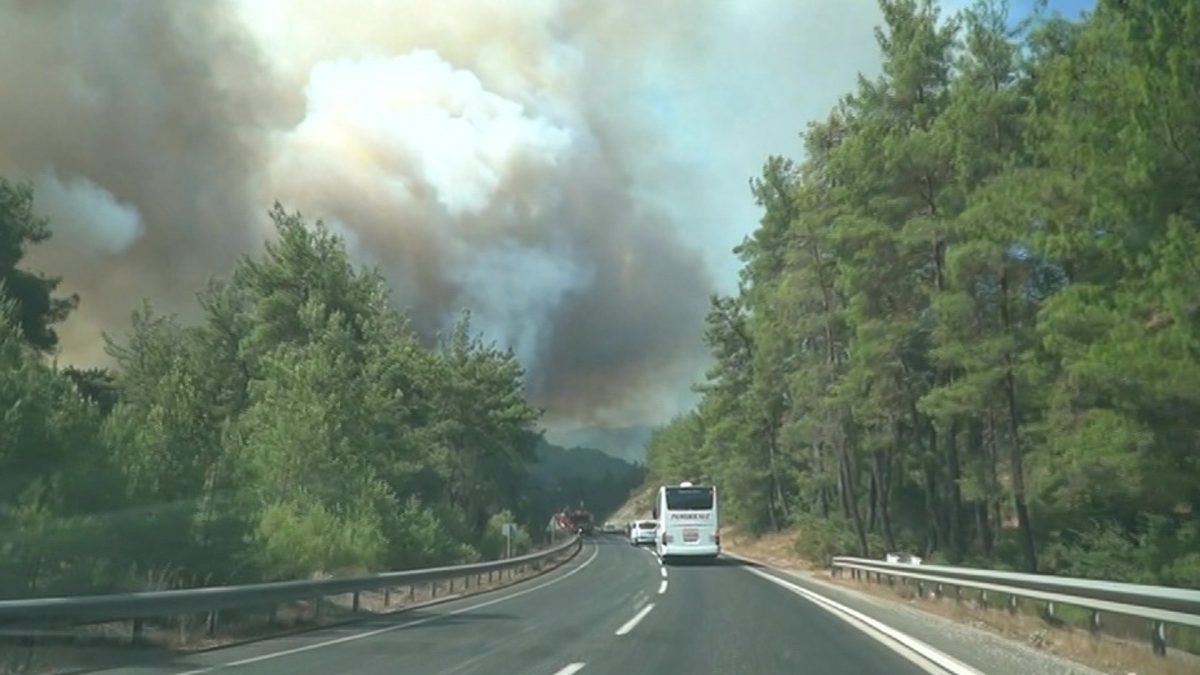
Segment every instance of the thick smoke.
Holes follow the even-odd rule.
[[[380,265],[401,305],[427,333],[444,329],[465,306],[488,336],[516,349],[529,369],[528,390],[555,423],[656,423],[680,408],[706,360],[700,337],[709,292],[730,289],[735,264],[727,253],[757,219],[744,185],[767,153],[794,150],[796,132],[851,84],[854,72],[872,66],[873,1],[807,3],[531,2],[254,0],[196,3],[145,1],[0,2],[0,175],[30,179],[57,235],[31,262],[40,269],[65,276],[64,288],[82,294],[81,308],[62,330],[64,360],[101,364],[99,332],[121,329],[136,298],[144,296],[186,316],[196,310],[192,293],[270,235],[262,215],[274,199],[337,227],[361,262]]]

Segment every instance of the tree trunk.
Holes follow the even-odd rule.
[[[784,496],[777,472],[776,459],[775,434],[770,432],[767,441],[769,468],[772,496],[771,517],[772,529],[776,531],[780,530],[777,513],[786,518],[788,511]]]
[[[876,477],[874,472],[868,473],[868,487],[869,491],[868,500],[868,511],[866,529],[871,532],[876,531],[878,504],[878,500],[879,496]]]
[[[961,474],[957,444],[957,420],[952,420],[950,424],[944,439],[948,477],[946,491],[949,496],[947,538],[952,562],[962,561],[964,550],[964,542],[961,489],[959,482],[961,478]]]
[[[924,465],[925,482],[924,491],[927,522],[927,544],[924,552],[926,556],[939,549],[942,539],[942,534],[938,515],[937,500],[937,487],[936,468],[928,461]]]
[[[993,412],[989,410],[986,419],[986,443],[988,454],[990,480],[988,502],[992,522],[998,530],[1002,526],[1003,520],[1001,509],[1001,494],[998,470],[999,461],[999,451],[996,439],[996,424]]]
[[[859,547],[859,555],[865,557],[869,555],[864,525],[858,507],[848,446],[844,432],[839,439],[839,448],[841,460],[841,472],[843,476],[845,498],[854,528]]]
[[[981,548],[983,555],[986,559],[991,559],[993,552],[993,545],[991,528],[989,523],[987,502],[983,501],[975,502],[975,507],[976,522],[980,540]]]
[[[1037,563],[1035,543],[1026,500],[1023,465],[1023,453],[1019,434],[1020,426],[1013,358],[1011,353],[1005,356],[1005,393],[1008,411],[1008,422],[1011,446],[1010,462],[1012,475],[1013,499],[1021,535],[1025,568],[1028,573],[1037,572]],[[1008,306],[1008,273],[1001,273],[1001,312],[1006,332],[1012,334],[1011,319]]]
[[[890,497],[890,471],[885,471],[883,466],[885,454],[881,451],[876,451],[874,458],[874,464],[873,469],[875,474],[879,492],[879,512],[885,543],[889,551],[895,551],[896,545],[892,527],[889,507]]]
[[[973,418],[969,421],[967,436],[967,453],[974,463],[974,474],[978,477],[984,496],[975,500],[974,511],[976,528],[980,549],[984,557],[990,559],[993,554],[993,537],[992,526],[989,520],[989,508],[993,500],[991,487],[988,483],[989,470],[994,472],[994,463],[989,468],[990,458],[984,444],[983,427],[978,418]]]
[[[776,510],[774,502],[775,500],[774,493],[769,491],[768,496],[767,510],[768,522],[770,529],[775,532],[779,531],[779,525],[776,518]]]
[[[848,473],[846,470],[846,458],[839,448],[837,464],[838,476],[838,494],[843,516],[846,520],[852,520],[850,497],[850,490],[847,484]]]
[[[818,508],[822,518],[828,518],[830,510],[830,497],[828,493],[827,477],[825,471],[822,452],[820,444],[813,444],[813,456],[814,460],[815,474],[818,478],[819,482],[817,490]]]

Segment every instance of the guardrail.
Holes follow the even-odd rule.
[[[577,536],[549,549],[509,559],[462,565],[313,580],[301,580],[240,585],[102,595],[0,600],[0,627],[16,627],[22,629],[47,626],[82,625],[128,620],[132,621],[130,639],[136,642],[141,638],[143,619],[208,613],[207,628],[210,635],[216,632],[220,611],[244,608],[267,608],[273,617],[277,605],[304,600],[315,601],[314,610],[319,616],[321,601],[328,596],[353,594],[353,612],[360,611],[360,593],[384,590],[384,605],[389,606],[394,589],[408,586],[411,594],[414,585],[429,582],[436,598],[436,582],[449,580],[452,593],[455,580],[462,580],[462,589],[470,589],[472,577],[479,587],[486,573],[490,583],[494,575],[508,573],[510,578],[527,567],[540,571],[542,565],[563,554],[573,555],[583,545]]]
[[[1165,627],[1168,623],[1200,629],[1200,591],[1176,588],[1053,576],[934,565],[895,563],[852,557],[834,557],[832,563],[832,575],[848,571],[854,579],[884,581],[892,585],[897,578],[915,582],[918,595],[924,596],[926,583],[931,585],[933,592],[940,596],[946,587],[953,589],[956,598],[961,598],[961,588],[971,588],[980,591],[979,601],[986,607],[989,592],[1008,596],[1009,610],[1015,611],[1018,596],[1045,602],[1047,614],[1054,618],[1055,604],[1077,606],[1091,611],[1089,625],[1092,632],[1100,632],[1102,613],[1136,617],[1150,621],[1151,641],[1154,653],[1165,656],[1167,644]]]

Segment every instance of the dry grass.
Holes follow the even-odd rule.
[[[609,517],[609,521],[622,524],[636,520],[651,517],[652,505],[658,486],[650,484],[642,487],[633,492],[626,502]]]
[[[1049,621],[1038,614],[1040,607],[1028,602],[1014,612],[996,607],[981,607],[969,592],[964,592],[964,600],[958,602],[950,596],[936,597],[926,591],[925,597],[918,597],[914,586],[899,584],[895,586],[830,577],[827,572],[819,572],[822,578],[847,587],[852,587],[882,598],[902,601],[910,607],[949,618],[959,623],[987,630],[1102,671],[1124,675],[1130,673],[1141,675],[1195,675],[1200,672],[1200,657],[1173,649],[1166,659],[1153,654],[1147,641],[1137,642],[1123,640],[1104,635],[1094,636],[1084,629]]]
[[[722,539],[723,547],[733,553],[750,557],[780,568],[811,571],[814,567],[811,562],[804,559],[796,554],[794,544],[799,534],[797,530],[790,529],[775,533],[770,533],[757,537],[740,532],[735,528],[730,527],[722,529]]]
[[[1028,603],[1015,612],[999,608],[979,607],[974,595],[964,591],[964,600],[957,601],[951,597],[935,598],[929,593],[919,599],[915,586],[882,584],[854,581],[848,578],[831,578],[827,570],[817,570],[812,562],[799,556],[793,548],[798,532],[786,531],[757,538],[731,531],[723,537],[727,549],[782,569],[811,571],[821,579],[863,591],[882,598],[901,602],[916,609],[949,618],[958,623],[986,630],[1102,671],[1122,675],[1197,675],[1200,671],[1200,656],[1172,649],[1167,658],[1154,656],[1148,642],[1148,627],[1142,640],[1126,640],[1106,635],[1094,636],[1084,629],[1067,624],[1060,620],[1051,622],[1039,615],[1040,605]],[[1119,621],[1110,621],[1119,628],[1124,628]]]

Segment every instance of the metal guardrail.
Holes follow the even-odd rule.
[[[1046,602],[1048,615],[1053,616],[1055,604],[1080,607],[1091,611],[1089,626],[1094,633],[1100,630],[1102,612],[1146,619],[1151,623],[1151,640],[1154,652],[1161,655],[1166,653],[1166,623],[1200,629],[1200,591],[1178,588],[1094,580],[1081,578],[1019,573],[934,565],[895,563],[852,557],[834,557],[832,563],[832,572],[849,571],[853,578],[870,580],[872,573],[876,580],[891,583],[897,578],[916,581],[918,595],[924,595],[924,584],[931,584],[939,595],[946,586],[953,588],[957,597],[962,587],[980,591],[980,600],[986,605],[988,592],[1007,595],[1010,609],[1016,610],[1016,598],[1021,597]]]
[[[385,590],[388,604],[391,589],[423,583],[450,580],[464,579],[464,588],[470,588],[470,578],[512,571],[528,566],[539,570],[542,564],[561,554],[576,552],[583,544],[577,536],[551,548],[519,557],[479,563],[335,578],[101,595],[0,600],[0,626],[82,625],[124,620],[133,620],[132,637],[137,640],[141,632],[141,620],[147,618],[209,613],[208,628],[210,633],[215,631],[218,611],[231,609],[274,607],[284,603],[353,593],[353,610],[358,611],[360,592]]]

